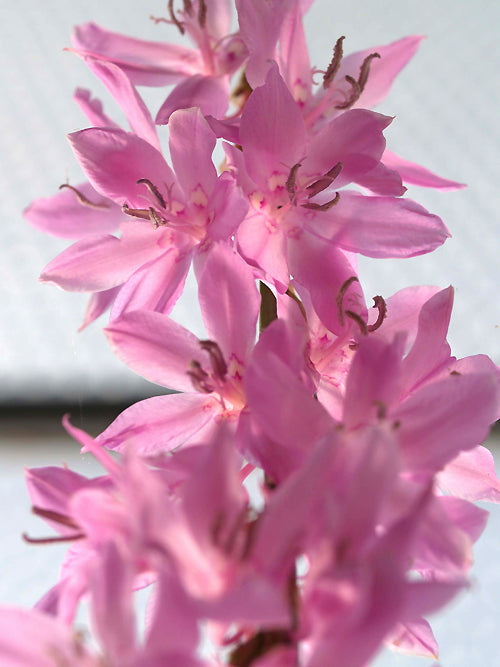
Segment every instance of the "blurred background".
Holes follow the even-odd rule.
[[[0,516],[2,536],[2,563],[12,576],[0,582],[0,602],[32,604],[45,589],[38,576],[41,571],[55,576],[61,556],[57,548],[29,548],[18,539],[22,530],[44,530],[30,519],[22,475],[22,465],[75,464],[87,474],[94,474],[93,464],[79,455],[77,446],[68,444],[61,431],[60,416],[69,409],[74,423],[96,433],[129,403],[163,391],[136,376],[111,355],[101,331],[104,318],[82,333],[77,333],[88,298],[36,282],[41,270],[68,243],[43,235],[27,225],[21,212],[33,199],[53,194],[66,179],[76,184],[82,174],[63,135],[88,125],[72,98],[75,87],[86,87],[103,100],[106,112],[120,122],[124,116],[77,56],[65,51],[73,25],[92,20],[109,29],[146,39],[176,41],[180,35],[170,26],[154,24],[149,15],[166,16],[166,1],[88,0],[69,3],[64,0],[0,0],[0,51],[2,56],[0,110],[0,201],[2,220],[0,247],[0,411],[1,499],[9,511]],[[414,59],[400,75],[380,111],[396,117],[386,134],[392,150],[448,178],[467,183],[468,189],[447,193],[414,188],[407,194],[444,219],[454,237],[432,255],[408,260],[361,260],[361,278],[367,297],[377,294],[388,296],[404,286],[419,284],[455,285],[456,297],[449,339],[456,357],[485,352],[500,364],[500,301],[497,297],[500,273],[499,199],[500,143],[498,70],[500,66],[498,32],[500,5],[492,0],[423,0],[403,3],[390,0],[340,2],[316,0],[306,19],[312,64],[322,69],[329,63],[336,38],[345,34],[344,53],[385,44],[409,34],[427,35]],[[500,664],[500,649],[494,633],[500,617],[500,515],[495,506],[490,528],[478,547],[473,591],[456,605],[453,613],[438,618],[436,625],[442,649],[442,667]],[[199,333],[201,324],[195,305],[195,290],[192,282],[174,314],[180,322]],[[154,114],[166,96],[163,90],[142,88],[142,92]],[[420,660],[383,656],[379,665],[421,664]],[[498,458],[498,446],[490,442]]]

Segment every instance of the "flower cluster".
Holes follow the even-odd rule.
[[[433,251],[450,235],[441,219],[405,196],[405,183],[447,190],[462,187],[388,151],[384,131],[393,119],[372,110],[419,46],[419,36],[344,56],[344,37],[338,38],[322,72],[310,65],[302,20],[311,0],[235,0],[239,28],[233,33],[231,0],[184,0],[180,9],[170,0],[165,22],[191,39],[193,46],[141,41],[88,23],[75,29],[72,46],[123,109],[131,129],[122,129],[87,90],[77,89],[75,98],[92,125],[68,137],[88,181],[63,185],[57,195],[33,202],[24,215],[35,228],[75,241],[43,270],[41,280],[91,295],[82,328],[110,309],[105,333],[113,350],[133,371],[175,392],[132,404],[95,439],[63,420],[67,431],[102,464],[105,474],[94,480],[56,466],[26,471],[33,509],[58,535],[29,541],[71,541],[58,581],[32,611],[1,609],[1,664],[146,666],[363,667],[385,643],[399,651],[435,656],[438,648],[426,618],[466,586],[473,545],[485,526],[487,513],[473,504],[479,500],[500,501],[500,488],[489,452],[480,445],[500,414],[499,369],[484,355],[455,359],[446,340],[453,302],[453,288],[415,287],[367,303],[357,274],[356,253],[375,258],[413,256]],[[169,317],[193,265],[206,335],[202,341]],[[154,120],[135,86],[171,86]],[[73,627],[81,600],[88,600],[95,643],[91,649]],[[137,630],[134,593],[150,588],[145,630]],[[218,169],[212,160],[216,144],[224,157]],[[164,157],[160,140],[168,134],[169,159]]]

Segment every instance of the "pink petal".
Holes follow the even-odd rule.
[[[95,189],[121,205],[126,203],[132,208],[143,208],[148,206],[147,191],[145,186],[136,182],[141,179],[147,179],[164,192],[163,196],[168,199],[168,190],[174,184],[174,176],[160,152],[144,140],[132,134],[112,129],[91,128],[67,135],[77,158]]]
[[[450,348],[446,340],[453,305],[454,291],[451,286],[435,294],[422,306],[418,320],[418,329],[414,344],[402,364],[402,376],[405,389],[409,391],[433,372],[450,359]]]
[[[228,241],[234,234],[245,217],[249,208],[247,199],[242,196],[241,191],[234,179],[228,172],[224,172],[218,179],[214,190],[208,204],[208,209],[213,211],[213,215],[207,226],[207,236],[214,241]]]
[[[398,435],[403,449],[402,451],[407,467],[418,470],[437,471],[459,454],[461,450],[471,449],[486,438],[491,424],[495,421],[498,407],[497,383],[491,376],[484,374],[470,374],[472,375],[452,376],[424,386],[403,402],[399,408],[392,413],[391,417],[399,422]]]
[[[313,307],[324,326],[335,334],[340,335],[345,329],[346,319],[341,323],[339,313],[335,303],[335,299],[343,283],[352,276],[356,276],[357,272],[350,259],[343,251],[330,244],[325,244],[311,235],[304,235],[298,239],[290,239],[288,243],[288,251],[291,274],[298,283],[306,287],[310,295]],[[366,315],[365,301],[360,284],[357,280],[350,287],[344,298],[344,308],[354,311],[364,319]],[[329,289],[324,289],[327,284]]]
[[[167,314],[171,311],[183,291],[185,281],[191,262],[191,253],[182,253],[174,246],[135,271],[122,288],[115,299],[111,314],[111,320],[119,319],[125,312],[142,309],[155,311]]]
[[[391,649],[401,653],[420,656],[437,659],[438,655],[438,645],[430,625],[425,619],[421,618],[412,621],[408,621],[398,624],[395,630],[391,632],[387,642]]]
[[[153,456],[170,451],[192,440],[204,427],[208,425],[221,410],[220,404],[212,395],[189,393],[154,397],[138,402],[125,410],[96,438],[96,442],[101,446],[121,452],[130,450],[142,456]]]
[[[92,602],[91,609],[91,616],[93,629],[105,649],[106,655],[112,660],[118,662],[127,660],[135,653],[135,618],[132,595],[133,577],[133,565],[121,551],[116,543],[110,540],[99,549],[99,558],[95,564],[91,577],[90,585]]]
[[[92,658],[74,633],[72,628],[53,617],[35,610],[28,610],[9,607],[2,607],[0,611],[0,655],[4,667],[20,667],[30,665],[30,667],[53,667],[56,660],[61,664],[73,665],[77,667],[98,667],[101,658]]]
[[[79,193],[95,206],[80,203],[75,192],[68,188],[62,188],[56,195],[46,198],[36,199],[24,212],[24,217],[32,226],[44,232],[61,238],[76,239],[115,231],[124,217],[120,208],[112,201],[96,192],[90,183],[85,182],[74,186]]]
[[[82,322],[78,328],[79,332],[85,329],[90,324],[103,314],[110,307],[120,291],[120,286],[112,288],[92,294],[87,305],[84,317]]]
[[[437,478],[438,486],[446,493],[475,502],[479,500],[500,503],[500,481],[496,475],[493,454],[483,446],[479,446],[467,451],[462,452],[455,458],[439,473]]]
[[[123,111],[132,129],[138,137],[143,139],[159,150],[160,146],[154,122],[148,109],[125,73],[113,63],[99,60],[85,56],[84,60],[91,70],[104,84]]]
[[[91,22],[76,27],[72,36],[72,41],[76,49],[85,54],[115,63],[120,67],[135,85],[165,86],[180,80],[185,76],[204,70],[201,57],[197,50],[178,45],[161,42],[152,42],[128,37],[102,28]]]
[[[91,125],[95,127],[105,127],[119,129],[119,125],[103,112],[103,106],[100,100],[96,98],[92,98],[89,90],[81,88],[77,88],[73,97],[74,101],[78,104],[83,112],[90,121]]]
[[[307,157],[303,162],[303,170],[310,174],[323,175],[339,162],[343,165],[342,170],[335,180],[333,187],[338,188],[355,180],[375,168],[378,164],[384,151],[386,142],[382,131],[392,122],[392,118],[387,116],[363,109],[347,111],[328,123],[312,140],[307,153]]]
[[[254,90],[245,106],[240,125],[240,137],[246,167],[250,176],[265,192],[269,190],[268,179],[273,175],[281,174],[286,180],[293,165],[301,161],[305,157],[306,131],[303,119],[300,111],[279,73],[277,65],[275,63],[268,72],[265,84]]]
[[[281,229],[270,229],[262,217],[255,215],[251,215],[242,222],[237,231],[238,248],[241,254],[249,264],[260,267],[267,275],[270,281],[274,282],[278,290],[284,293],[288,287],[290,279],[290,273],[287,261],[287,238]]]
[[[312,76],[307,44],[302,19],[302,15],[305,10],[301,7],[301,3],[296,1],[292,10],[283,23],[280,38],[280,71],[298,105],[302,107],[311,94],[312,82]]]
[[[210,250],[202,273],[199,279],[199,300],[203,318],[208,337],[219,344],[229,366],[233,358],[239,368],[247,364],[255,343],[257,322],[260,308],[260,298],[252,271],[244,261],[228,246],[218,244]]]
[[[254,89],[263,83],[271,60],[275,60],[277,43],[279,38],[281,27],[286,15],[290,9],[292,3],[287,0],[277,0],[271,4],[263,0],[237,0],[236,5],[241,36],[248,48],[250,55],[245,72],[248,81]]]
[[[193,391],[191,379],[187,373],[192,360],[196,360],[203,365],[210,368],[208,356],[200,347],[198,339],[190,332],[166,316],[156,312],[142,311],[127,313],[118,320],[114,320],[105,330],[109,342],[117,356],[135,371],[147,379],[163,386],[183,391]]]
[[[465,188],[466,185],[442,177],[415,163],[403,159],[390,151],[386,149],[383,156],[383,162],[389,167],[397,171],[404,182],[409,184],[443,190],[453,190]]]
[[[347,191],[341,191],[339,202],[329,210],[312,215],[307,222],[307,228],[314,234],[331,241],[345,250],[359,253],[369,257],[412,257],[430,252],[441,245],[451,235],[439,217],[431,214],[424,208],[412,200],[387,197],[370,197]]]
[[[66,290],[75,291],[87,291],[94,292],[106,290],[121,284],[139,267],[165,251],[159,246],[152,243],[148,233],[140,239],[136,233],[132,239],[124,236],[121,240],[112,235],[101,236],[94,236],[78,241],[60,254],[46,266],[40,277],[41,281],[55,284]],[[155,233],[151,228],[148,232]]]
[[[155,121],[159,125],[168,124],[172,113],[177,110],[195,107],[199,108],[203,116],[210,115],[216,118],[223,118],[228,106],[229,89],[227,77],[206,76],[201,74],[196,74],[187,78],[176,86],[159,109]]]
[[[206,202],[213,191],[217,180],[217,171],[212,160],[212,155],[217,139],[198,108],[176,110],[170,118],[169,127],[169,144],[172,164],[180,184],[188,200],[193,196],[193,202],[197,203],[200,197],[204,198]]]

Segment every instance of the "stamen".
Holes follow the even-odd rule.
[[[204,28],[206,23],[207,10],[207,6],[205,0],[199,0],[198,15],[198,22],[201,28]]]
[[[301,165],[301,163],[297,163],[292,166],[286,182],[286,189],[290,197],[291,202],[295,196],[295,188],[297,172]]]
[[[353,105],[358,100],[366,85],[369,75],[371,61],[375,58],[381,58],[380,54],[374,52],[366,57],[361,66],[357,81],[349,75],[344,76],[346,81],[351,84],[351,93],[344,103],[334,106],[338,109],[346,109]]]
[[[334,106],[337,109],[342,110],[350,108],[359,98],[362,92],[358,83],[354,78],[349,75],[345,75],[345,79],[351,86],[351,90],[350,94],[343,103],[340,103]]]
[[[29,536],[25,533],[23,533],[22,536],[23,541],[29,544],[50,544],[55,543],[68,542],[77,540],[82,539],[86,537],[86,535],[82,533],[77,533],[73,535],[69,536],[61,536],[45,538],[33,538]]]
[[[211,366],[216,377],[223,381],[224,381],[228,369],[221,350],[219,346],[216,342],[209,340],[202,340],[204,341],[199,341],[201,348],[209,354]]]
[[[48,520],[53,521],[62,525],[73,528],[78,529],[79,525],[70,517],[55,511],[47,510],[33,505],[32,509],[32,513],[35,515]]]
[[[314,182],[305,189],[308,194],[308,198],[311,198],[321,192],[329,186],[338,176],[341,172],[343,168],[343,164],[339,162],[320,178]]]
[[[106,209],[110,208],[110,205],[105,203],[98,204],[91,201],[76,188],[68,184],[63,184],[59,186],[59,190],[67,188],[74,192],[76,196],[79,203],[83,205],[91,208],[100,209]]]
[[[337,204],[340,198],[340,193],[336,191],[335,197],[331,200],[323,204],[319,204],[312,202],[308,202],[300,205],[304,208],[319,211],[326,211],[333,207],[333,206]]]
[[[302,302],[297,295],[292,285],[290,284],[285,294],[292,298],[297,304],[304,319],[306,323],[307,321],[307,317],[306,312],[304,306]]]
[[[344,316],[343,303],[344,297],[351,284],[355,282],[359,282],[358,276],[352,276],[346,279],[339,289],[336,297],[336,301],[338,317],[339,322],[342,327],[344,324]]]
[[[172,23],[176,25],[182,35],[184,35],[185,31],[185,30],[182,24],[177,18],[174,11],[173,4],[174,0],[168,0],[168,11],[171,18]]]
[[[162,208],[166,209],[167,208],[165,200],[158,188],[147,178],[142,178],[137,181],[137,184],[145,184],[148,189]]]
[[[362,64],[360,69],[360,73],[358,79],[358,84],[362,92],[363,91],[368,79],[370,69],[371,61],[375,58],[381,58],[380,54],[374,52],[365,58]]]
[[[378,309],[378,316],[376,322],[371,325],[368,325],[367,329],[369,333],[375,331],[382,325],[387,313],[387,308],[386,303],[382,296],[376,295],[378,296],[373,297],[374,307]]]
[[[149,218],[151,222],[154,229],[157,229],[159,226],[168,224],[167,223],[167,221],[161,216],[158,213],[154,208],[150,207],[149,210]]]
[[[345,313],[344,314],[357,323],[359,327],[361,332],[363,335],[367,335],[368,333],[367,325],[360,315],[351,310],[347,310],[343,312]]]
[[[191,379],[193,386],[196,391],[203,393],[213,393],[213,387],[208,381],[209,375],[202,368],[199,362],[195,360],[191,360],[189,370],[186,372]]]
[[[127,204],[122,204],[122,212],[129,216],[137,218],[146,220],[150,220],[151,218],[149,209],[134,209],[130,208]]]
[[[184,8],[184,12],[190,16],[192,16],[192,12],[193,13],[191,0],[184,0],[183,2]]]
[[[346,38],[343,36],[338,38],[335,45],[332,60],[327,69],[323,77],[323,88],[327,89],[330,84],[334,79],[337,72],[340,66],[343,55],[343,40]]]

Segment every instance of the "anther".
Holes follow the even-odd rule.
[[[358,277],[353,275],[344,281],[339,289],[336,297],[336,301],[338,317],[339,322],[342,327],[344,324],[344,314],[343,303],[344,297],[347,291],[353,282],[359,282]]]
[[[122,204],[122,212],[129,216],[137,218],[146,220],[150,220],[150,213],[149,209],[134,209],[130,208],[127,204]]]
[[[306,188],[306,192],[308,193],[308,198],[314,197],[317,194],[321,192],[328,187],[338,177],[341,172],[343,168],[343,164],[339,162],[327,172],[323,176],[313,183]]]
[[[312,210],[321,211],[326,211],[333,207],[333,206],[337,204],[340,198],[340,193],[336,192],[333,199],[323,204],[319,204],[312,202],[308,202],[300,205],[304,208]]]
[[[150,193],[154,196],[156,200],[162,208],[166,209],[166,204],[165,200],[163,196],[159,190],[148,178],[142,178],[137,181],[137,184],[144,184],[148,189]]]
[[[198,15],[198,23],[202,29],[203,27],[204,29],[206,22],[207,10],[207,6],[205,0],[199,0]]]
[[[371,61],[375,58],[381,58],[380,54],[374,52],[366,57],[361,65],[359,74],[357,80],[346,74],[345,79],[351,86],[351,93],[344,103],[336,105],[335,108],[340,109],[346,109],[350,107],[358,100],[366,85],[369,75]]]
[[[285,293],[287,295],[293,299],[297,304],[302,315],[305,321],[306,323],[307,321],[307,315],[304,306],[302,302],[299,298],[293,286],[290,284]]]
[[[382,296],[376,295],[378,296],[373,297],[374,307],[378,309],[378,316],[376,322],[372,324],[367,327],[368,332],[373,332],[377,330],[382,324],[386,316],[387,312],[387,308],[386,303]]]
[[[154,229],[157,229],[159,226],[168,224],[167,223],[167,221],[161,216],[160,216],[154,208],[150,207],[149,210],[149,218],[151,222]]]
[[[40,517],[54,522],[69,527],[77,529],[79,528],[78,524],[70,517],[68,516],[52,510],[47,510],[33,505],[32,510],[33,514]]]
[[[188,368],[187,374],[191,379],[194,389],[202,393],[213,393],[213,387],[208,380],[209,376],[202,368],[199,362],[195,360],[191,360],[189,370]]]
[[[290,197],[290,200],[293,200],[295,196],[295,188],[297,172],[301,165],[301,163],[297,163],[292,166],[286,182],[286,189]]]
[[[176,25],[182,35],[184,35],[185,31],[185,30],[182,24],[177,18],[175,14],[173,6],[174,0],[168,0],[168,11],[171,18],[172,23]],[[185,2],[185,6],[186,8],[186,4]]]
[[[74,192],[76,196],[79,203],[85,206],[97,209],[106,209],[110,208],[110,204],[102,203],[98,204],[91,201],[76,188],[68,184],[63,184],[59,186],[59,190],[67,188]]]
[[[65,536],[59,536],[44,538],[33,538],[23,532],[22,537],[23,541],[29,544],[47,544],[67,542],[74,541],[85,538],[87,536],[83,533],[77,533],[73,535]]]
[[[374,58],[381,58],[380,54],[374,52],[365,58],[362,64],[360,69],[360,73],[358,79],[358,84],[362,92],[367,82],[369,74],[371,62]]]
[[[221,380],[224,381],[228,369],[221,350],[219,346],[216,342],[209,340],[202,340],[204,341],[199,341],[201,348],[208,353],[214,375]]]
[[[350,94],[344,102],[336,105],[335,106],[336,109],[343,110],[350,108],[359,98],[362,92],[359,85],[358,81],[349,75],[345,75],[345,80],[351,85],[351,89]]]
[[[336,40],[332,60],[327,69],[323,77],[323,88],[326,89],[334,79],[337,72],[340,66],[343,55],[343,40],[345,39],[345,35]]]
[[[367,325],[360,315],[351,310],[343,311],[345,315],[357,323],[363,336],[368,334]]]

